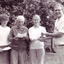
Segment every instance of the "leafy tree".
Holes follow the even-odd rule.
[[[13,19],[18,15],[24,15],[26,18],[26,23],[25,24],[28,28],[32,26],[33,24],[31,20],[32,20],[32,16],[35,14],[36,14],[40,15],[41,19],[41,25],[45,27],[46,27],[46,28],[48,32],[52,32],[53,30],[54,23],[54,19],[53,16],[54,18],[53,13],[53,8],[56,1],[54,0],[0,0],[0,13],[10,13],[10,20],[8,25],[10,26],[11,25],[12,27],[12,23],[13,24],[15,20]],[[54,3],[54,1],[55,1],[55,2]],[[59,1],[58,0],[58,2],[59,2]]]

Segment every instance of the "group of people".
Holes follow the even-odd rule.
[[[15,21],[15,26],[14,26],[11,28],[8,27],[7,24],[9,20],[9,16],[8,18],[7,14],[1,14],[0,17],[0,23],[1,21],[0,30],[0,59],[1,59],[0,61],[4,61],[3,62],[7,59],[7,60],[11,60],[10,61],[10,64],[25,64],[25,56],[24,52],[25,54],[27,47],[29,41],[27,40],[30,40],[29,51],[30,58],[31,60],[31,64],[44,64],[45,54],[44,44],[44,40],[46,40],[48,38],[53,38],[53,44],[55,44],[54,50],[56,51],[57,55],[57,59],[59,58],[61,62],[61,64],[64,64],[62,57],[63,57],[64,53],[63,54],[64,48],[64,19],[63,10],[63,6],[60,4],[56,4],[54,8],[54,14],[55,14],[57,18],[55,24],[54,33],[50,33],[46,32],[46,29],[42,26],[40,24],[41,19],[39,15],[35,14],[32,18],[33,26],[28,29],[25,25],[24,27],[25,17],[22,15],[17,16],[16,20]],[[9,63],[5,63],[8,64],[9,64]],[[10,50],[11,48],[11,52]]]

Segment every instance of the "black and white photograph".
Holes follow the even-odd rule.
[[[0,0],[0,64],[64,64],[64,0]]]

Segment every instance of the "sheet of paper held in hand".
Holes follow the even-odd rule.
[[[27,35],[27,33],[22,33],[24,34],[19,33],[18,32],[17,37],[26,37]]]
[[[11,47],[7,47],[2,49],[3,51],[11,49]]]

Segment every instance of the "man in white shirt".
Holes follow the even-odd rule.
[[[6,64],[9,64],[9,51],[10,49],[9,44],[10,44],[8,40],[8,36],[10,31],[10,28],[7,26],[6,26],[9,20],[9,16],[8,18],[7,14],[0,14],[0,23],[1,21],[0,30],[0,63],[3,63],[4,64],[4,60]]]
[[[44,27],[40,26],[40,22],[41,20],[39,15],[34,15],[33,17],[33,21],[34,25],[30,28],[29,29],[29,37],[31,41],[30,45],[30,49],[31,63],[34,64],[44,64],[44,58],[45,54],[44,47],[44,41],[41,41],[39,40],[42,34],[42,33],[46,33],[46,29]],[[44,34],[43,37],[45,37]]]
[[[54,45],[55,43],[55,49],[57,53],[57,61],[60,61],[62,63],[60,64],[64,64],[64,58],[63,60],[64,52],[64,20],[63,7],[62,5],[58,3],[58,4],[55,5],[54,10],[55,15],[57,18],[55,24],[54,33],[50,34],[53,38],[54,36],[53,41]],[[59,59],[61,60],[58,60]]]

